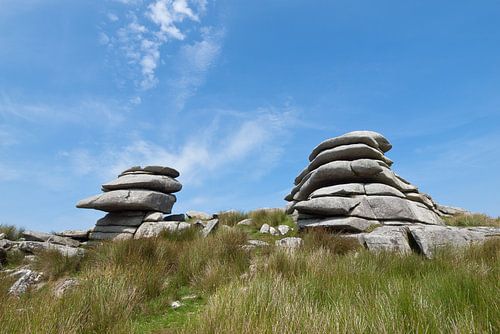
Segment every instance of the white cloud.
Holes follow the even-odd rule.
[[[39,102],[27,102],[22,103],[10,97],[6,94],[0,94],[0,117],[9,118],[19,118],[31,122],[47,121],[65,123],[79,123],[92,121],[92,123],[115,125],[124,121],[124,115],[127,111],[127,107],[124,107],[113,101],[101,100],[93,98],[83,99],[74,103],[61,103],[55,104]]]
[[[116,14],[112,13],[108,13],[107,15],[108,19],[112,22],[115,22],[119,20],[119,18]]]
[[[182,183],[195,185],[200,184],[206,179],[212,177],[219,177],[224,173],[222,169],[232,165],[241,165],[242,161],[246,176],[258,177],[270,170],[282,154],[289,128],[295,122],[295,111],[290,109],[280,110],[269,108],[260,110],[249,118],[244,114],[237,114],[244,119],[235,124],[227,126],[234,119],[224,119],[224,122],[219,122],[218,117],[214,117],[212,123],[200,131],[193,130],[193,136],[178,149],[169,150],[162,145],[139,137],[132,140],[130,144],[120,147],[109,147],[99,154],[80,149],[65,153],[72,162],[74,170],[84,174],[101,173],[102,178],[112,177],[125,169],[135,165],[167,165],[178,169],[181,173]]]
[[[186,32],[181,28],[181,24],[185,21],[200,23],[200,16],[205,12],[206,6],[206,1],[202,0],[195,1],[181,0],[156,0],[152,2],[144,3],[123,0],[122,3],[132,7],[128,15],[129,23],[121,28],[117,32],[117,39],[121,51],[124,51],[127,59],[128,65],[138,68],[141,74],[141,79],[136,81],[136,86],[144,90],[148,90],[156,86],[158,82],[157,73],[161,58],[162,47],[171,40],[184,40],[186,37]],[[110,16],[108,13],[108,18],[113,21],[116,16]]]
[[[221,50],[221,43],[225,32],[212,28],[206,27],[202,29],[202,36],[201,40],[183,46],[179,52],[178,59],[176,66],[177,72],[176,78],[170,81],[170,88],[174,91],[176,102],[176,109],[181,110],[184,106],[186,101],[195,94],[196,90],[204,83],[207,71],[212,67]]]

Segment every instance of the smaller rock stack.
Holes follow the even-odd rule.
[[[98,220],[93,230],[89,235],[89,240],[131,239],[140,225],[146,222],[154,222],[163,221],[164,215],[170,213],[176,200],[174,193],[180,191],[183,186],[175,179],[181,174],[176,170],[170,167],[152,166],[141,167],[137,166],[128,169],[121,173],[118,178],[102,185],[103,193],[89,198],[84,199],[78,202],[77,207],[101,210],[109,213],[104,217]]]

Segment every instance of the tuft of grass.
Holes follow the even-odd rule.
[[[14,268],[20,266],[24,261],[25,257],[25,253],[19,250],[10,250],[9,252],[8,250],[5,260],[5,266],[8,268]]]
[[[342,236],[330,233],[328,230],[318,229],[308,231],[303,235],[304,247],[311,250],[320,249],[326,250],[334,254],[346,254],[350,252],[356,251],[360,251],[363,247],[360,245],[359,241],[353,238],[342,237]]]
[[[500,227],[500,217],[494,218],[488,216],[483,214],[461,214],[450,217],[444,217],[444,222],[445,220],[446,225],[454,226],[467,227],[488,226],[495,227]]]
[[[242,211],[229,211],[227,212],[222,212],[218,214],[219,223],[225,225],[230,226],[234,226],[239,222],[243,220],[248,218],[249,216],[248,214]]]
[[[19,228],[13,225],[10,225],[0,224],[0,233],[5,233],[6,235],[6,239],[13,241],[17,240],[21,237],[23,230],[24,232],[24,228]]]
[[[79,272],[83,261],[83,258],[79,256],[72,256],[72,257],[62,254],[56,250],[46,250],[37,254],[37,256],[34,265],[35,270],[43,272],[46,277],[51,280],[55,280],[61,277],[69,275],[74,275]]]
[[[249,216],[252,220],[255,227],[260,228],[263,224],[268,224],[275,227],[279,225],[288,225],[292,227],[295,226],[293,220],[290,215],[287,215],[284,211],[277,209],[268,209],[266,210],[258,210],[250,212]]]

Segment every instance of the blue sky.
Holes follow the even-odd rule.
[[[209,211],[284,206],[282,199],[303,167],[312,148],[322,140],[353,130],[371,129],[383,133],[394,145],[387,155],[395,162],[393,169],[439,202],[493,215],[500,215],[500,67],[500,4],[496,1],[389,1],[304,1],[116,0],[82,1],[46,0],[0,0],[0,222],[46,231],[89,227],[104,213],[74,208],[77,200],[98,193],[103,182],[113,179],[119,171],[133,165],[158,164],[179,168],[184,187],[173,210],[177,212],[193,209]]]

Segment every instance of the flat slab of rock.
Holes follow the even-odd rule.
[[[63,237],[75,239],[80,241],[84,241],[88,239],[88,237],[90,230],[66,230],[64,231],[55,233],[55,235],[57,235]]]
[[[84,249],[62,245],[54,244],[46,242],[34,241],[22,241],[18,243],[18,248],[23,251],[29,253],[36,254],[43,251],[51,250],[55,250],[65,256],[71,257],[76,256],[81,256],[85,253]]]
[[[97,232],[110,233],[127,233],[134,234],[138,228],[134,227],[128,226],[106,225],[96,225],[94,228],[93,233]]]
[[[392,148],[392,146],[389,142],[384,136],[379,133],[372,131],[353,131],[337,137],[325,140],[321,143],[314,149],[309,157],[309,161],[311,161],[322,151],[343,145],[357,144],[361,143],[372,147],[378,149],[382,152],[386,152]]]
[[[56,244],[69,246],[72,247],[78,247],[80,244],[80,242],[70,238],[63,237],[56,235],[48,233],[28,230],[22,232],[22,237],[27,241],[35,241],[48,242]]]
[[[163,213],[159,212],[148,212],[145,216],[143,220],[145,222],[149,222],[162,221],[164,220],[164,216]]]
[[[347,183],[345,184],[341,184],[320,188],[316,190],[310,194],[310,198],[324,197],[335,196],[342,196],[365,195],[365,186],[361,183]]]
[[[408,239],[408,231],[406,227],[396,226],[382,226],[369,233],[364,234],[363,238],[365,243],[367,247],[370,251],[394,251],[402,253],[407,253],[411,252],[411,248]]]
[[[180,191],[182,187],[181,183],[171,177],[163,175],[145,174],[130,174],[121,176],[114,180],[106,183],[102,185],[103,191],[135,189],[143,189],[156,191],[164,193],[174,193]]]
[[[368,159],[379,160],[385,162],[387,166],[391,166],[393,162],[385,156],[381,151],[366,144],[352,144],[348,145],[343,145],[328,149],[323,151],[316,156],[299,176],[295,180],[295,184],[299,184],[303,177],[308,173],[329,162],[342,160],[349,161],[360,159]]]
[[[165,213],[170,213],[173,205],[176,200],[175,196],[154,191],[142,190],[114,190],[82,200],[77,204],[77,208],[84,208],[95,209],[109,212],[118,211],[157,211]]]
[[[109,232],[91,232],[88,238],[92,241],[97,241],[116,240],[128,240],[133,238],[134,234],[130,233]]]
[[[119,176],[128,174],[126,173],[139,172],[145,172],[149,174],[149,173],[168,176],[174,178],[180,177],[180,173],[176,170],[174,168],[161,166],[147,166],[145,167],[135,166],[126,170]]]
[[[191,211],[187,211],[186,214],[188,218],[205,220],[209,220],[214,218],[214,215],[199,211],[189,210]]]
[[[409,225],[408,229],[420,250],[427,258],[432,258],[437,249],[445,247],[452,247],[452,248],[468,246],[472,244],[483,242],[490,237],[500,236],[500,228],[461,228],[449,226],[414,225]]]
[[[322,228],[336,232],[357,233],[368,231],[372,229],[381,225],[380,221],[374,220],[369,220],[357,217],[328,217],[323,219],[319,218],[303,219],[298,221],[299,228],[303,229],[318,228]]]
[[[143,212],[126,211],[124,212],[109,213],[104,217],[97,221],[96,226],[101,226],[99,225],[106,226],[110,225],[123,226],[127,226],[136,227],[141,225],[145,217],[145,213]]]
[[[206,237],[218,228],[219,222],[219,220],[217,219],[213,219],[208,221],[207,221],[205,226],[202,230],[201,233],[203,237]]]
[[[465,214],[469,214],[471,213],[467,210],[461,208],[449,206],[442,205],[436,204],[436,206],[437,210],[438,210],[444,214],[453,216],[454,215]]]
[[[137,230],[134,236],[135,239],[156,237],[160,235],[163,231],[174,232],[185,229],[191,227],[191,224],[175,221],[163,221],[159,222],[146,222],[141,225]]]
[[[390,170],[384,162],[376,160],[364,159],[350,161],[334,161],[321,166],[304,177],[302,181],[293,189],[291,194],[296,201],[302,201],[308,199],[313,192],[321,188],[348,183],[382,183],[393,187],[403,192],[419,191],[415,186],[406,184],[396,177],[394,173]]]

